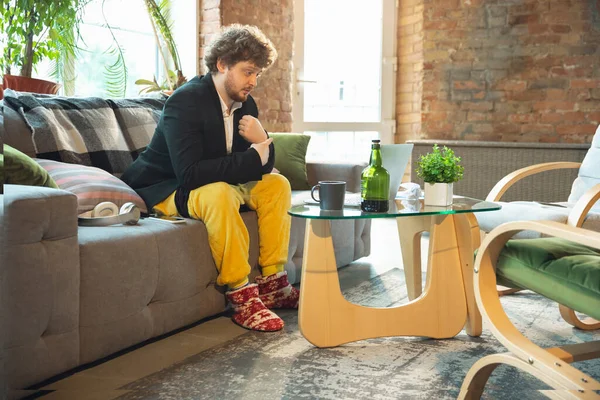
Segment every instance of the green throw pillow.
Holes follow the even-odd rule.
[[[4,184],[13,184],[33,186],[43,186],[53,188],[58,188],[56,183],[42,167],[31,158],[18,150],[5,144],[3,145],[4,157]]]
[[[306,154],[308,145],[311,137],[309,135],[288,133],[270,133],[269,136],[273,138],[273,142],[275,149],[275,163],[274,167],[284,176],[289,180],[292,190],[306,190],[310,189],[307,178],[306,161]]]

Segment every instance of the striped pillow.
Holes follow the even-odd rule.
[[[143,213],[147,212],[147,208],[143,200],[135,191],[122,181],[109,173],[99,168],[42,159],[35,159],[35,161],[45,169],[60,188],[73,193],[77,196],[78,202],[78,214],[90,211],[98,204],[105,201],[109,201],[114,203],[120,208],[125,202],[132,202],[138,206]]]

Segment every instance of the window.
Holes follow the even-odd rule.
[[[367,2],[356,0],[295,0],[294,5],[295,25],[294,62],[296,73],[295,89],[293,99],[293,131],[306,133],[312,136],[306,157],[315,160],[368,160],[371,140],[378,138],[384,143],[392,143],[395,127],[394,113],[395,77],[395,39],[396,5],[394,0],[378,0]]]
[[[80,26],[81,40],[80,45],[83,49],[75,62],[76,75],[75,80],[75,93],[79,96],[92,96],[109,97],[106,87],[110,84],[107,75],[107,68],[113,68],[118,56],[117,49],[106,23],[110,25],[117,41],[121,47],[124,55],[124,61],[127,68],[127,76],[125,97],[136,97],[140,89],[134,82],[138,79],[142,78],[151,80],[153,76],[159,76],[158,54],[149,18],[143,1],[135,1],[105,0],[103,5],[103,0],[94,0],[86,8],[84,16],[84,23]],[[115,68],[115,72],[122,72],[121,68]],[[114,85],[116,79],[112,79]]]
[[[323,160],[327,161],[336,160],[344,160],[348,162],[358,161],[367,162],[369,161],[371,149],[371,140],[380,138],[379,132],[375,131],[361,131],[353,132],[341,131],[321,132],[305,131],[304,133],[311,136],[307,153],[307,157],[311,160]]]
[[[305,0],[304,55],[304,75],[316,81],[305,85],[304,105],[304,120],[308,122],[377,122],[381,121],[380,102],[381,81],[382,5],[381,1],[373,1],[367,6],[361,2],[342,0],[319,1],[315,0]]]
[[[165,72],[159,56],[151,23],[143,0],[92,0],[85,8],[80,31],[81,38],[78,45],[81,49],[74,63],[75,70],[74,85],[70,92],[60,91],[64,95],[112,97],[108,89],[109,83],[118,84],[122,71],[114,65],[117,60],[117,47],[107,26],[109,24],[118,43],[122,47],[124,63],[127,69],[127,76],[125,97],[137,97],[142,86],[135,85],[135,81],[139,79],[152,80],[154,76],[160,84],[164,81]],[[171,0],[171,17],[178,22],[173,27],[173,34],[178,46],[184,74],[190,79],[196,72],[196,0]],[[48,61],[38,65],[37,71],[41,78],[51,80]],[[107,74],[107,69],[113,68],[118,75],[110,80]]]

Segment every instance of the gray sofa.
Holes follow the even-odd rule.
[[[1,273],[0,330],[0,381],[13,389],[21,389],[74,368],[97,360],[134,345],[225,311],[226,305],[223,288],[216,286],[216,269],[210,253],[205,226],[201,221],[187,220],[185,224],[172,224],[144,219],[136,226],[77,227],[77,197],[64,190],[7,184],[4,188],[4,211],[1,216],[5,243]],[[370,224],[368,220],[333,221],[332,229],[338,267],[345,265],[370,253]],[[348,191],[358,191],[361,165],[307,163],[309,185],[323,179],[343,179],[348,181]],[[292,219],[287,269],[291,282],[299,282],[304,240],[305,220]],[[19,113],[4,107],[3,127],[5,143],[18,148],[28,141],[32,134]],[[250,262],[254,267],[252,274],[257,276],[258,241],[256,213],[251,211],[242,213],[250,234]],[[293,191],[293,202],[298,205],[309,195],[306,191]]]

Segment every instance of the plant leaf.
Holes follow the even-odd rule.
[[[104,74],[107,80],[106,85],[107,93],[113,97],[124,97],[126,93],[127,81],[127,68],[124,61],[123,50],[120,46],[116,48],[114,44],[107,52],[115,58],[114,64],[106,65]]]
[[[108,22],[104,11],[104,7],[106,0],[102,0],[102,13],[108,29],[112,37],[113,43],[107,51],[109,54],[116,57],[115,61],[113,64],[105,66],[105,76],[107,80],[106,87],[107,85],[107,93],[113,97],[124,97],[126,93],[127,85],[128,70],[125,63],[124,52],[115,35],[112,28]]]
[[[137,85],[150,85],[154,86],[155,84],[155,82],[150,80],[144,79],[139,79],[135,81],[136,86]]]

